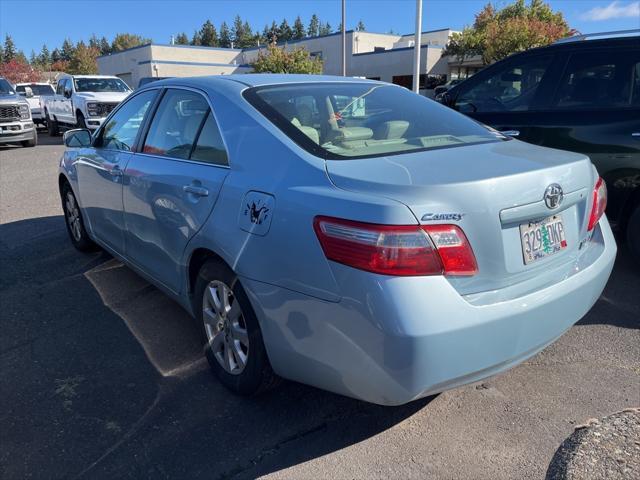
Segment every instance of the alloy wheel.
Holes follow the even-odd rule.
[[[248,360],[249,350],[249,338],[243,313],[239,303],[235,297],[231,288],[223,282],[214,280],[207,285],[204,292],[202,305],[203,319],[207,340],[213,354],[220,365],[228,374],[237,375],[243,372]]]
[[[79,242],[82,236],[81,225],[80,213],[74,196],[71,192],[67,192],[66,197],[65,205],[66,213],[66,218],[71,232],[75,240]]]

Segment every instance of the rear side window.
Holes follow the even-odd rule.
[[[192,153],[189,159],[217,165],[228,165],[227,153],[217,124],[211,111],[210,110]]]
[[[561,109],[609,108],[622,108],[640,104],[640,80],[637,76],[640,72],[640,52],[629,50],[611,50],[604,52],[585,52],[573,54],[570,58],[554,99],[554,107]]]
[[[476,113],[510,111],[526,111],[531,109],[538,89],[551,63],[553,57],[550,55],[530,57],[515,61],[494,69],[492,73],[488,72],[484,79],[467,89],[461,90],[456,101],[457,109],[465,113]]]
[[[160,103],[149,128],[143,149],[144,153],[181,159],[189,159],[196,139],[204,123],[209,112],[209,105],[203,96],[195,92],[178,89],[168,89]]]

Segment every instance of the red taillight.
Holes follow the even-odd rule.
[[[471,275],[477,272],[477,266],[473,252],[462,230],[455,225],[403,226],[370,224],[328,217],[315,217],[314,227],[324,252],[328,259],[360,269],[380,274],[400,276],[444,275]]]
[[[595,185],[593,193],[593,197],[591,210],[589,218],[588,231],[592,230],[601,218],[605,211],[607,203],[607,190],[604,181],[599,177]]]

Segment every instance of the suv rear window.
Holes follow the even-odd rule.
[[[291,84],[251,88],[244,92],[245,98],[266,117],[299,145],[311,153],[325,159],[340,159],[373,157],[504,140],[502,136],[485,128],[476,122],[452,110],[398,86],[370,83],[327,83]]]

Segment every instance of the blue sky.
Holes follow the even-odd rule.
[[[111,39],[117,32],[129,32],[151,38],[157,43],[168,43],[172,34],[184,31],[190,36],[208,17],[218,27],[223,20],[230,24],[237,13],[260,30],[274,19],[280,22],[284,16],[291,22],[300,14],[306,26],[312,13],[317,13],[323,21],[328,21],[335,29],[340,21],[340,0],[111,0],[0,0],[0,34],[2,41],[7,33],[12,36],[16,45],[28,55],[32,49],[39,51],[44,42],[51,49],[60,45],[66,36],[75,41],[88,38],[94,33]],[[640,28],[640,1],[584,0],[550,0],[551,7],[563,13],[571,26],[584,33],[625,29]],[[410,33],[414,30],[415,0],[347,0],[347,28],[353,28],[361,18],[368,31]],[[474,16],[488,0],[423,0],[423,30],[449,27],[459,29],[473,22]],[[494,4],[499,6],[511,3],[505,0],[495,0]]]

